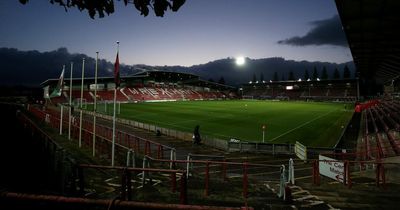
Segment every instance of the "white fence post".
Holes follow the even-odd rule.
[[[187,172],[186,173],[188,179],[189,177],[190,163],[190,159],[191,155],[190,152],[187,156],[187,164],[186,169],[187,167]]]
[[[144,187],[146,176],[146,175],[145,171],[142,171],[142,187]],[[143,166],[142,167],[143,169],[146,168],[147,162],[147,158],[148,157],[144,156],[143,161]]]
[[[285,192],[286,178],[286,174],[285,176],[286,172],[285,167],[286,166],[282,165],[280,171],[281,173],[280,178],[280,182],[279,195],[277,195],[281,198],[285,199]]]
[[[176,151],[173,147],[171,150],[170,157],[171,162],[170,163],[170,169],[174,168],[173,167],[173,161],[176,160]]]
[[[59,135],[62,135],[62,131],[63,121],[63,105],[61,105],[60,108],[60,122],[59,131]]]
[[[288,182],[292,184],[293,186],[295,182],[294,179],[294,162],[292,158],[290,158],[289,161],[288,177]]]

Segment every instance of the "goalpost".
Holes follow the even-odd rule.
[[[80,104],[81,98],[75,98],[73,103],[75,107],[80,107]],[[84,98],[82,98],[82,107],[83,109],[87,109],[87,100]]]
[[[254,96],[250,95],[244,95],[243,94],[242,99],[254,99]]]

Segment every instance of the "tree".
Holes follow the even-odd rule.
[[[260,82],[263,82],[264,80],[264,76],[262,71],[260,74]]]
[[[208,81],[214,83],[215,81],[211,78],[209,78]]]
[[[321,78],[323,80],[327,80],[328,79],[328,75],[327,70],[325,66],[323,66]]]
[[[80,11],[87,10],[89,15],[93,20],[97,13],[100,18],[104,18],[105,14],[109,15],[115,12],[114,4],[114,0],[85,0],[87,1],[79,0],[48,0],[52,4],[57,4],[60,6],[64,7],[65,11],[68,11],[69,8],[78,8]],[[154,13],[159,17],[163,17],[165,12],[169,9],[175,12],[184,4],[186,0],[132,0],[123,0],[126,7],[129,4],[133,4],[137,10],[141,12],[141,15],[146,16],[149,14],[149,8],[153,9]],[[30,0],[18,0],[22,4],[26,4]]]
[[[310,79],[309,73],[307,68],[306,70],[305,68],[304,77],[303,79],[306,80]]]
[[[279,80],[278,77],[278,73],[276,72],[274,72],[273,81],[278,81]]]
[[[295,76],[293,72],[294,71],[290,71],[289,73],[288,80],[295,80]]]
[[[252,82],[255,83],[257,81],[256,74],[254,72]]]
[[[336,68],[335,68],[333,76],[333,79],[340,79],[340,74],[338,69]]]
[[[223,76],[222,75],[218,82],[220,84],[225,84],[225,80]]]
[[[345,65],[343,72],[343,79],[349,79],[351,75],[350,69],[349,69],[347,65]]]
[[[318,71],[315,65],[313,71],[312,79],[315,80],[319,77]]]

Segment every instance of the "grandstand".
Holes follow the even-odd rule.
[[[260,99],[268,99],[291,100],[303,100],[326,101],[338,101],[355,102],[358,97],[357,90],[357,79],[346,79],[344,80],[299,81],[286,81],[254,82],[256,83],[250,82],[242,86],[242,93],[243,98]]]
[[[122,77],[121,88],[117,90],[116,100],[120,102],[165,101],[190,100],[214,100],[231,99],[236,97],[236,92],[235,88],[230,86],[202,80],[199,77],[192,74],[161,71],[144,71],[131,76]],[[95,97],[101,101],[112,101],[114,92],[114,77],[99,77],[97,87],[97,96],[94,95],[95,86],[95,82],[94,78],[84,78],[83,99],[88,103],[93,103]],[[81,95],[81,78],[72,78],[72,100],[80,99]],[[48,99],[47,102],[55,104],[68,102],[69,98],[69,87],[65,85],[61,96]],[[51,90],[55,88],[59,79],[48,79],[41,84],[45,98]],[[69,84],[69,77],[64,80],[64,84]]]

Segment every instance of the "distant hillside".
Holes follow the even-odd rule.
[[[280,58],[246,59],[246,64],[242,66],[236,66],[234,58],[227,58],[209,62],[205,64],[196,65],[189,67],[175,66],[121,65],[120,70],[123,76],[134,74],[144,69],[153,70],[161,70],[177,72],[191,73],[199,76],[203,79],[207,80],[211,79],[217,81],[223,76],[227,84],[234,85],[239,85],[253,79],[253,74],[259,81],[262,73],[265,81],[273,78],[274,72],[278,72],[278,78],[288,79],[289,72],[293,71],[295,78],[303,78],[306,68],[310,76],[312,76],[314,67],[316,67],[321,77],[323,65],[326,67],[329,77],[332,77],[334,69],[337,68],[342,76],[344,66],[347,65],[350,69],[352,78],[354,75],[354,66],[353,62],[339,64],[323,62],[315,62],[287,60]],[[95,59],[83,54],[70,54],[66,48],[60,48],[54,51],[47,52],[29,51],[20,51],[16,49],[8,48],[0,48],[0,84],[5,85],[24,85],[37,86],[42,82],[50,78],[58,78],[62,68],[62,65],[66,64],[66,77],[69,76],[70,62],[74,62],[74,77],[81,77],[82,62],[82,58],[85,57],[85,77],[94,77]],[[98,76],[112,76],[114,65],[113,63],[105,60],[99,60]]]
[[[0,84],[7,85],[22,85],[37,86],[44,81],[50,78],[59,78],[63,65],[66,65],[66,73],[65,77],[69,77],[70,67],[70,63],[74,62],[73,77],[81,77],[82,63],[82,58],[85,58],[85,77],[94,77],[95,59],[84,54],[70,54],[66,48],[60,48],[54,51],[47,52],[29,51],[21,51],[11,48],[0,48]],[[114,68],[114,64],[103,59],[98,61],[98,76],[111,76]],[[129,72],[130,66],[121,65],[120,68],[122,72]]]

